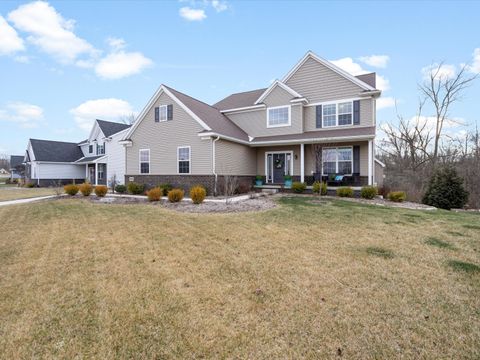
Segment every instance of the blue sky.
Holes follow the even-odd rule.
[[[282,78],[309,49],[354,73],[376,71],[384,91],[378,121],[395,119],[394,99],[400,112],[407,118],[414,115],[418,101],[417,84],[422,81],[422,69],[436,62],[445,61],[445,71],[454,71],[463,63],[470,63],[472,72],[480,72],[480,43],[478,26],[479,2],[396,2],[206,1],[202,1],[38,2],[1,1],[0,6],[0,153],[23,153],[29,137],[68,141],[79,141],[87,137],[89,126],[95,117],[114,120],[131,113],[139,113],[161,82],[208,103],[216,102],[229,94],[268,86],[273,79]],[[480,78],[467,91],[463,100],[452,109],[450,116],[461,119],[471,127],[479,118],[476,111],[480,93]],[[463,127],[456,127],[450,131],[462,131]]]

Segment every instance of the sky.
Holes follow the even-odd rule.
[[[186,0],[180,1],[34,1],[30,2],[0,1],[0,154],[23,154],[29,138],[78,142],[86,138],[95,118],[117,121],[140,112],[160,85],[165,84],[198,99],[211,104],[232,93],[267,87],[276,79],[280,79],[310,50],[355,75],[377,71],[377,85],[382,91],[382,98],[378,102],[378,123],[395,121],[397,111],[406,118],[413,117],[418,107],[419,94],[418,87],[433,64],[443,63],[442,71],[447,77],[456,73],[462,64],[468,64],[469,74],[480,73],[480,31],[478,27],[480,2],[440,1],[367,2],[273,1]],[[448,131],[460,132],[480,121],[477,110],[480,97],[480,78],[466,90],[462,100],[451,109],[450,117],[458,120]]]

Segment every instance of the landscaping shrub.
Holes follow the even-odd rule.
[[[360,196],[365,199],[372,199],[378,194],[378,190],[377,187],[371,186],[365,186],[361,188],[361,191]]]
[[[191,199],[194,204],[199,204],[203,202],[206,196],[206,190],[203,186],[199,185],[197,185],[190,188],[189,193]]]
[[[30,188],[34,188],[35,186],[35,184],[30,182],[28,183],[27,184],[26,182],[25,187]]]
[[[89,183],[84,183],[78,186],[80,191],[84,196],[88,196],[92,193],[93,189],[93,186]]]
[[[167,196],[169,191],[173,189],[173,186],[170,184],[166,183],[164,184],[159,184],[158,187],[162,189],[163,189],[163,196]]]
[[[306,183],[298,182],[293,182],[291,187],[294,192],[297,193],[303,193],[306,189]]]
[[[353,197],[354,193],[353,189],[349,187],[341,187],[336,190],[336,192],[337,196],[342,197]]]
[[[315,181],[312,186],[312,192],[318,194],[320,194],[321,190],[321,185],[322,185],[320,181]]]
[[[64,188],[65,193],[71,196],[73,196],[77,194],[79,190],[79,187],[77,185],[73,184],[67,184],[69,185],[65,185]]]
[[[320,194],[323,196],[327,195],[327,189],[328,191],[327,184],[326,182],[322,182],[321,185],[321,189]]]
[[[422,202],[427,205],[449,210],[452,208],[463,208],[466,203],[467,203],[469,194],[464,188],[463,183],[463,179],[459,177],[455,169],[451,167],[444,167],[436,170],[430,179],[427,188],[427,190],[423,197]]]
[[[130,194],[137,195],[143,194],[144,190],[144,185],[133,182],[129,182],[127,186],[127,189]]]
[[[125,185],[116,185],[114,189],[115,189],[115,192],[122,194],[124,194],[127,190],[127,189]]]
[[[393,191],[389,193],[388,193],[387,197],[390,201],[395,202],[402,202],[406,200],[406,193],[403,191]]]
[[[169,201],[173,203],[175,202],[179,202],[183,199],[184,195],[184,190],[180,189],[173,189],[168,192],[168,197]]]
[[[159,188],[160,187],[156,187],[154,188],[153,188],[148,191],[147,192],[147,196],[149,201],[159,201],[163,195],[163,189]]]
[[[103,197],[107,194],[108,190],[108,187],[105,185],[97,185],[94,190],[96,195],[99,197]]]

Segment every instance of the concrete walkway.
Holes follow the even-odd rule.
[[[55,198],[58,196],[56,195],[51,195],[47,196],[35,197],[32,198],[20,199],[5,201],[1,201],[0,203],[0,207],[3,206],[20,204],[34,202],[43,200],[48,199]]]

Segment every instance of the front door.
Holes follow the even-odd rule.
[[[286,154],[282,153],[278,154],[273,154],[273,183],[282,183],[284,182],[285,170],[285,166]]]

